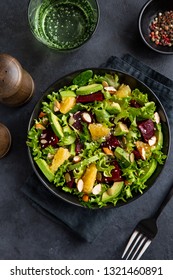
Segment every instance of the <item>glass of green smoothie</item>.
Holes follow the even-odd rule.
[[[99,17],[99,9],[98,4],[96,0],[30,0],[28,8],[28,18],[31,30],[35,37],[41,42],[50,48],[60,51],[68,51],[76,49],[80,47],[89,40],[95,31],[98,23]]]

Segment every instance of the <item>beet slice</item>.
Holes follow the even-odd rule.
[[[123,181],[122,174],[121,170],[117,162],[118,161],[114,161],[110,164],[114,165],[114,167],[116,168],[112,169],[111,174],[112,176],[111,177],[107,177],[103,175],[100,181],[99,179],[98,181],[104,183],[108,183],[120,181]]]
[[[120,146],[120,142],[117,138],[117,137],[111,134],[106,140],[106,141],[101,144],[102,147],[107,147],[111,149],[111,148],[115,148],[119,146]]]
[[[76,154],[79,154],[84,148],[84,144],[81,142],[80,141],[78,138],[75,143],[75,150]]]
[[[43,149],[49,146],[50,144],[53,147],[55,147],[57,144],[59,140],[57,136],[55,134],[52,129],[48,127],[47,129],[46,127],[45,131],[44,129],[40,136],[40,137],[39,141],[40,139],[41,148]]]
[[[76,112],[75,114],[73,114],[72,118],[74,119],[74,123],[72,125],[74,128],[80,131],[82,131],[83,127],[81,120],[82,122],[82,111],[80,111]]]
[[[143,107],[135,100],[131,100],[130,102],[130,106],[136,108],[138,108]]]
[[[142,159],[141,158],[141,156],[138,150],[133,150],[132,152],[134,155],[136,160]]]
[[[147,120],[139,122],[138,123],[138,127],[140,131],[145,142],[149,142],[148,141],[152,136],[154,136],[154,124],[152,120],[151,119],[147,119]]]
[[[95,93],[87,95],[80,95],[76,97],[76,103],[85,103],[97,101],[103,101],[104,99],[104,95],[100,92],[96,92],[98,93]]]
[[[68,182],[66,183],[69,188],[73,188],[75,183],[75,179],[73,178]]]

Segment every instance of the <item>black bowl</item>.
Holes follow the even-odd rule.
[[[143,92],[148,94],[149,100],[155,102],[157,108],[157,112],[159,113],[162,125],[162,129],[164,140],[162,152],[163,151],[167,156],[169,152],[170,138],[170,132],[168,120],[164,109],[161,103],[157,97],[150,88],[148,88],[145,84],[133,77],[125,73],[118,70],[108,69],[93,68],[89,68],[94,72],[92,73],[99,75],[103,75],[106,73],[113,74],[117,74],[121,83],[127,84],[133,89],[137,88]],[[41,110],[41,106],[42,102],[46,100],[48,94],[50,94],[54,91],[58,91],[62,87],[70,85],[75,76],[88,69],[82,69],[77,71],[63,77],[50,86],[44,93],[42,97],[36,105],[34,109],[30,118],[28,129],[28,132],[34,124],[34,121],[38,116]],[[36,174],[45,187],[50,191],[56,196],[64,200],[65,201],[77,206],[84,207],[78,200],[75,196],[65,192],[58,188],[52,183],[49,182],[40,170],[34,161],[31,152],[30,148],[28,148],[29,156],[32,166]],[[153,175],[149,179],[146,183],[147,187],[144,192],[150,188],[155,182],[159,175],[162,171],[165,164],[163,165],[159,165]],[[141,194],[136,194],[133,198],[128,200],[126,203],[122,202],[117,204],[116,207],[118,207],[126,204],[141,196]],[[112,205],[105,207],[108,208],[113,207]]]
[[[150,0],[145,4],[141,10],[139,17],[138,24],[140,34],[145,44],[153,50],[161,54],[173,54],[173,46],[170,47],[168,46],[157,45],[153,42],[152,41],[149,36],[150,31],[149,26],[150,24],[153,20],[158,14],[158,13],[173,10],[173,1],[167,0]]]

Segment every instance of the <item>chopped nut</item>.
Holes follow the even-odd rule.
[[[48,118],[47,117],[43,117],[42,120],[43,125],[47,125],[48,123]]]
[[[100,193],[101,191],[101,184],[96,184],[98,185],[95,185],[92,191],[93,194],[96,195]]]
[[[156,140],[156,136],[151,137],[148,141],[148,144],[151,146],[155,145],[157,138]]]
[[[109,86],[107,82],[105,81],[102,82],[103,87],[108,87]]]
[[[82,192],[84,185],[84,183],[82,179],[79,179],[78,183],[77,181],[77,188],[79,192]]]
[[[45,130],[46,128],[41,124],[40,123],[36,123],[35,126],[36,130],[37,129]]]
[[[41,118],[43,118],[46,114],[47,113],[41,112],[40,113],[38,117]]]
[[[113,94],[117,91],[116,90],[113,86],[107,86],[109,87],[104,87],[105,90],[112,94]]]
[[[105,154],[113,156],[114,155],[113,151],[106,147],[103,147],[103,150]]]
[[[84,202],[88,202],[89,200],[89,196],[86,194],[84,194],[82,198],[82,199]]]
[[[79,156],[74,156],[73,161],[73,162],[77,163],[81,161],[81,157]]]
[[[89,113],[84,112],[82,115],[82,119],[86,122],[89,123],[93,122],[92,121],[91,117]]]

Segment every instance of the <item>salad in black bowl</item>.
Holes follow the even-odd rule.
[[[94,208],[109,207],[122,205],[138,197],[151,187],[162,170],[165,163],[169,148],[169,127],[165,112],[161,104],[153,92],[142,83],[131,76],[119,71],[106,69],[84,69],[71,74],[59,80],[47,90],[33,111],[29,125],[27,144],[29,148],[29,155],[35,172],[46,187],[56,195],[69,202],[79,206]]]

